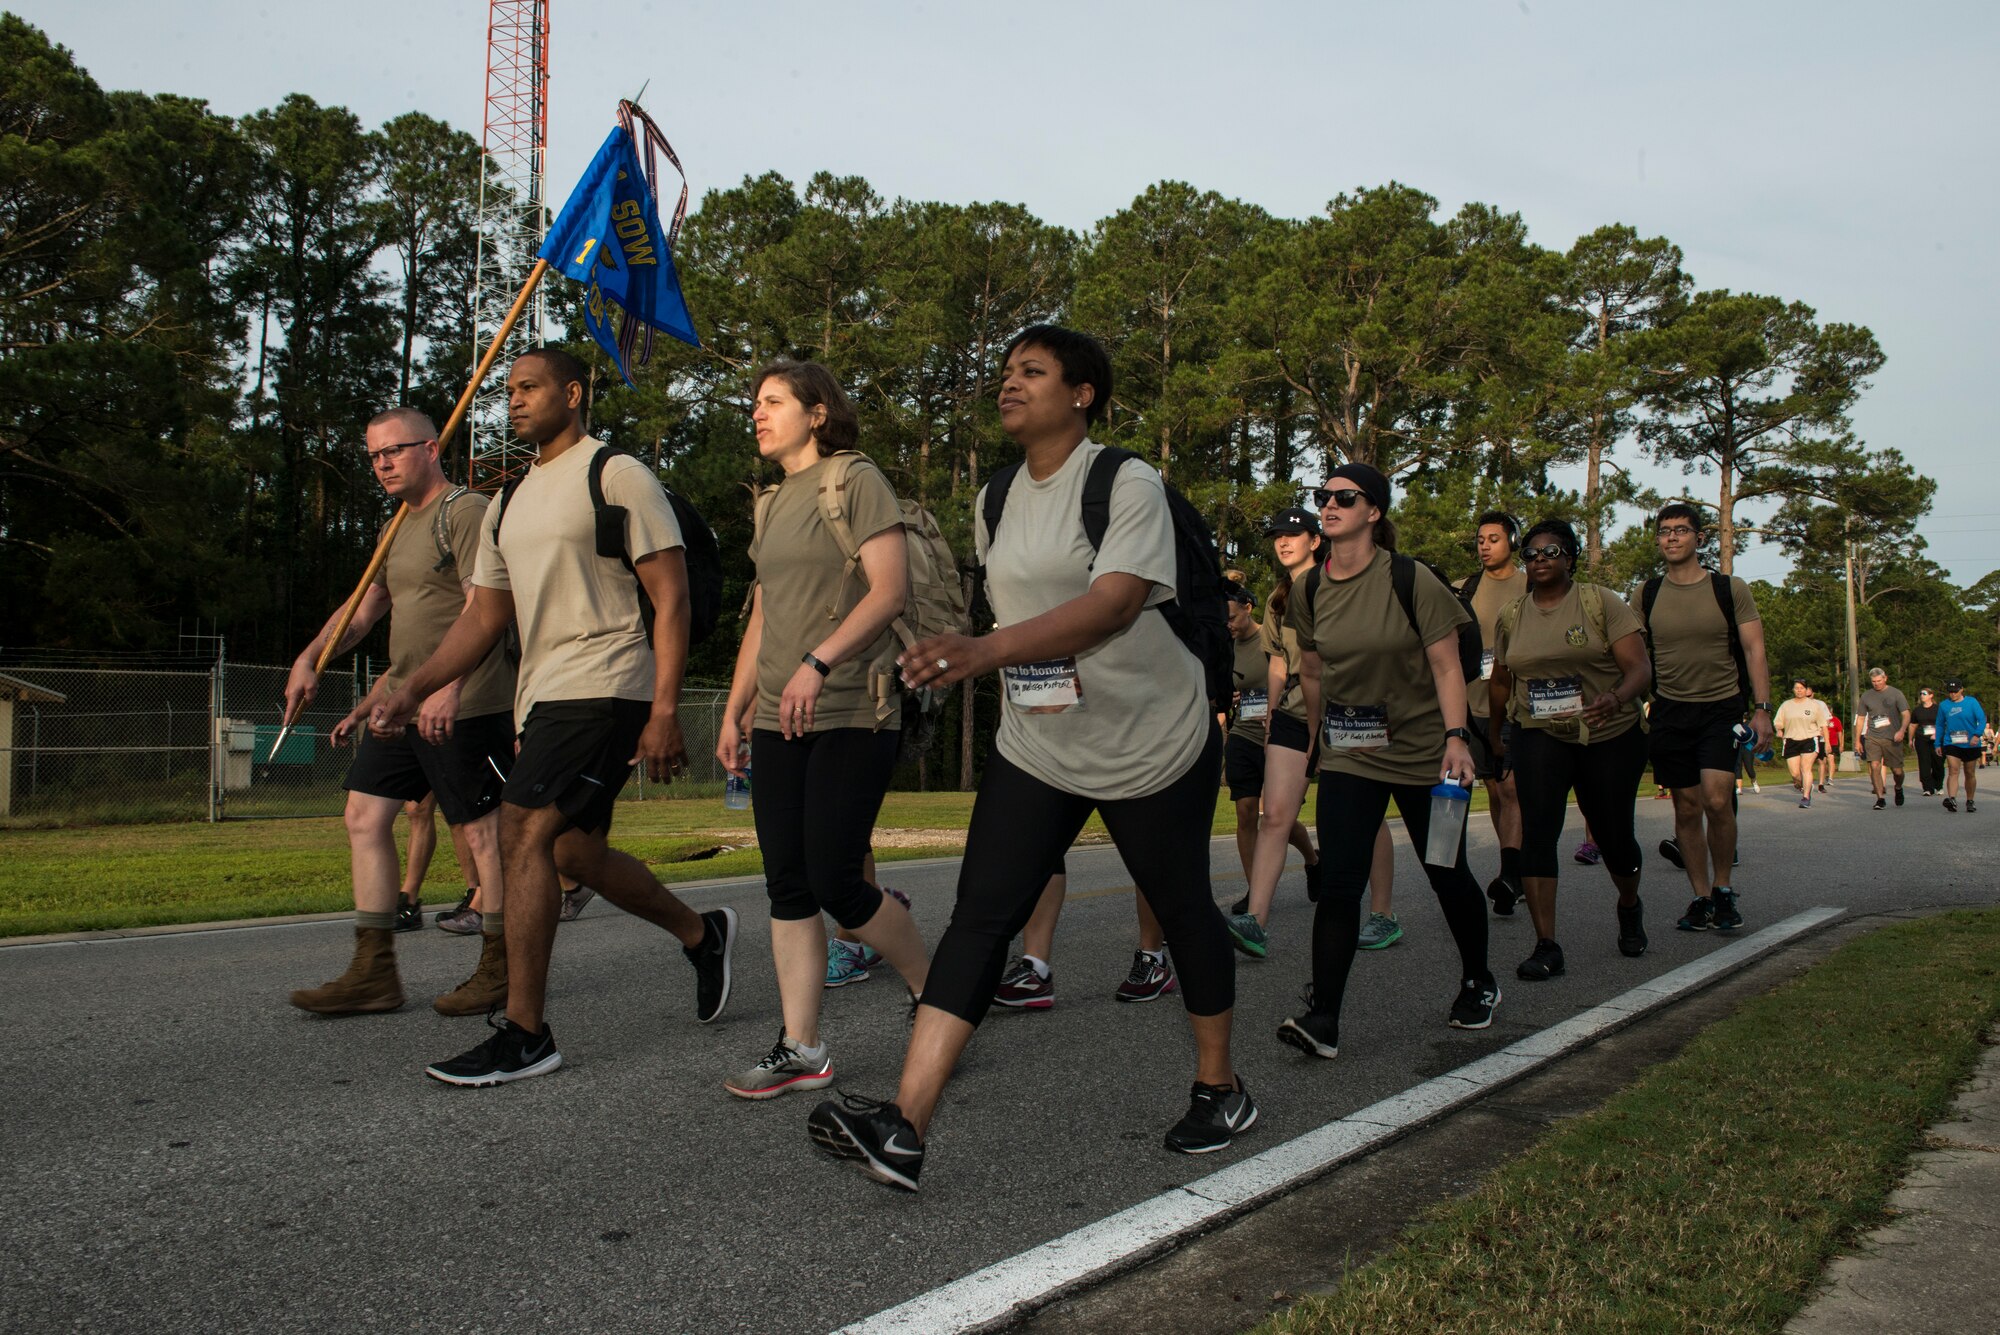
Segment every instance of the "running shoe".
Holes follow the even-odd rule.
[[[1321,890],[1321,863],[1315,862],[1306,865],[1304,871],[1308,901],[1314,903],[1318,902]]]
[[[1403,930],[1396,915],[1371,911],[1360,932],[1357,944],[1359,949],[1376,950],[1387,948],[1403,938]]]
[[[1685,870],[1685,864],[1680,847],[1676,838],[1671,837],[1662,840],[1658,846],[1659,854],[1677,868]]]
[[[1899,783],[1894,790],[1894,805],[1898,807],[1905,805],[1905,795],[1903,787]]]
[[[420,930],[424,924],[421,899],[411,899],[399,895],[392,923],[392,930],[399,933]]]
[[[1520,890],[1503,876],[1497,876],[1488,885],[1486,893],[1492,904],[1493,911],[1496,915],[1509,916],[1513,915],[1515,905],[1522,897]]]
[[[1166,1149],[1190,1155],[1207,1153],[1226,1148],[1235,1134],[1249,1130],[1258,1120],[1258,1110],[1238,1076],[1233,1085],[1211,1085],[1198,1082],[1193,1083],[1189,1110],[1165,1135],[1164,1142]]]
[[[1127,976],[1114,991],[1115,999],[1122,1002],[1143,1003],[1154,1001],[1177,990],[1178,980],[1171,961],[1163,952],[1158,958],[1141,949],[1135,952],[1132,964]]]
[[[1525,981],[1545,981],[1564,974],[1566,970],[1563,953],[1558,943],[1548,938],[1539,938],[1530,957],[1517,966],[1517,977]]]
[[[1737,907],[1738,895],[1726,887],[1713,887],[1712,896],[1711,926],[1717,930],[1733,930],[1742,926],[1744,920]]]
[[[1314,1004],[1314,990],[1309,984],[1299,996],[1306,1009],[1302,1014],[1287,1019],[1280,1024],[1276,1037],[1282,1042],[1310,1056],[1331,1060],[1337,1058],[1339,1041],[1337,1015],[1316,1011]]]
[[[545,1023],[540,1034],[531,1034],[502,1015],[496,1022],[490,1015],[488,1022],[495,1032],[480,1045],[456,1058],[425,1067],[425,1075],[442,1082],[465,1087],[485,1087],[546,1074],[561,1066],[562,1058],[554,1043],[552,1031]]]
[[[1921,790],[1921,795],[1926,798],[1930,798],[1936,796],[1935,791],[1927,787]]]
[[[1250,901],[1247,891],[1243,896],[1229,907],[1228,915],[1233,916],[1248,912]]]
[[[696,1019],[706,1025],[719,1017],[727,1004],[731,989],[731,966],[738,921],[735,909],[727,907],[701,914],[707,929],[699,946],[683,949],[683,954],[697,971]]]
[[[1824,794],[1829,791],[1828,786],[1825,782],[1820,782],[1817,786],[1820,793]]]
[[[1879,796],[1874,801],[1872,809],[1877,811],[1886,809],[1886,801],[1883,797]]]
[[[1496,981],[1488,980],[1466,979],[1462,984],[1451,1008],[1448,1023],[1453,1028],[1476,1030],[1491,1027],[1493,1014],[1501,998],[1501,993]]]
[[[1811,793],[1806,793],[1800,797],[1798,804],[1799,809],[1808,809],[1811,804]]]
[[[475,888],[467,888],[463,897],[454,908],[436,914],[433,921],[437,928],[451,934],[477,936],[483,934],[483,915],[472,906],[476,893]]]
[[[842,1093],[839,1101],[822,1101],[808,1117],[809,1136],[822,1151],[836,1158],[859,1161],[863,1172],[877,1181],[915,1193],[923,1164],[924,1148],[914,1128],[894,1103]]]
[[[824,1088],[833,1081],[830,1053],[824,1047],[817,1059],[805,1057],[782,1030],[772,1048],[761,1060],[744,1072],[725,1079],[724,1088],[731,1094],[747,1100],[764,1100],[773,1098],[795,1089],[807,1090]]]
[[[597,892],[592,888],[580,884],[573,889],[563,892],[559,913],[559,922],[570,922],[577,919],[589,902],[596,897]]]
[[[1976,812],[1976,806],[1973,800],[1968,798],[1965,808],[1966,814],[1971,814]]]
[[[1014,960],[996,987],[993,999],[994,1004],[1012,1009],[1045,1010],[1052,1008],[1054,999],[1052,970],[1046,975],[1040,974],[1024,956]]]
[[[1677,924],[1677,929],[1685,931],[1707,931],[1713,926],[1713,912],[1714,906],[1710,898],[1705,897],[1692,900],[1686,912]]]
[[[1590,866],[1600,865],[1602,860],[1601,849],[1592,841],[1586,840],[1578,845],[1573,854],[1573,860],[1578,864]]]
[[[858,943],[849,943],[836,937],[828,939],[826,969],[824,981],[825,988],[832,989],[867,980],[871,975],[864,959],[865,948]]]
[[[1253,958],[1263,959],[1268,956],[1268,935],[1253,913],[1245,912],[1229,916],[1226,923],[1232,942],[1238,951]]]
[[[1942,800],[1942,805],[1945,810],[1955,813],[1957,812],[1957,806],[1955,797],[1947,796]]]
[[[1645,955],[1649,943],[1643,924],[1643,902],[1636,902],[1631,908],[1617,907],[1618,937],[1618,948],[1623,955],[1629,958],[1636,958]]]

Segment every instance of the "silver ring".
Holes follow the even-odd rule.
[[[936,660],[936,669],[941,672],[948,671],[950,666],[948,659],[942,657]]]

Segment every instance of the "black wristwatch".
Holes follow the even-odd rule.
[[[815,656],[812,652],[808,651],[802,657],[802,662],[812,667],[824,678],[830,673],[831,668],[827,663]]]
[[[1771,707],[1768,702],[1756,702],[1752,704],[1752,712],[1760,712],[1771,713]]]
[[[1462,727],[1446,729],[1444,735],[1447,739],[1456,738],[1470,745],[1472,737],[1468,729]]]

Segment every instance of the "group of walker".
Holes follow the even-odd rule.
[[[833,375],[813,363],[777,362],[758,375],[752,416],[759,453],[781,476],[756,503],[752,592],[716,752],[731,775],[755,774],[754,819],[766,877],[782,1022],[772,1046],[722,1082],[746,1100],[830,1086],[836,1066],[819,1018],[822,992],[861,960],[887,964],[908,988],[909,1046],[893,1099],[841,1094],[810,1111],[812,1140],[882,1181],[915,1190],[935,1109],[988,1007],[1053,1001],[1050,949],[1066,850],[1097,813],[1138,888],[1140,945],[1121,1000],[1181,995],[1197,1050],[1191,1098],[1164,1143],[1185,1154],[1221,1150],[1259,1118],[1232,1054],[1236,953],[1268,955],[1273,898],[1290,846],[1304,854],[1312,906],[1310,986],[1277,1037],[1316,1059],[1338,1055],[1342,1002],[1357,950],[1395,940],[1386,809],[1396,802],[1459,954],[1443,1020],[1457,1029],[1489,1027],[1502,993],[1488,962],[1488,915],[1525,900],[1538,941],[1515,975],[1533,982],[1565,973],[1556,927],[1557,850],[1572,794],[1617,892],[1608,921],[1625,956],[1647,949],[1633,808],[1647,764],[1674,798],[1676,839],[1693,893],[1682,930],[1735,929],[1733,777],[1740,731],[1771,737],[1763,632],[1749,588],[1698,564],[1701,517],[1691,505],[1666,505],[1654,525],[1665,568],[1634,608],[1611,590],[1576,580],[1579,540],[1566,521],[1480,517],[1481,573],[1457,588],[1398,550],[1387,477],[1352,461],[1266,526],[1281,571],[1260,627],[1248,591],[1231,591],[1237,689],[1224,701],[1175,620],[1179,537],[1166,484],[1147,463],[1089,438],[1111,400],[1110,358],[1092,337],[1046,324],[1022,331],[1003,354],[998,419],[1025,457],[989,480],[974,505],[974,550],[996,629],[910,635],[910,522],[884,473],[856,451],[857,417]],[[697,1021],[712,1022],[729,1002],[738,919],[731,908],[696,914],[608,839],[617,794],[635,764],[666,781],[687,764],[677,709],[690,632],[689,571],[677,509],[651,470],[583,433],[584,368],[560,350],[535,349],[510,369],[510,418],[539,459],[496,503],[446,485],[428,421],[396,408],[369,425],[368,455],[387,491],[412,507],[345,643],[392,608],[392,670],[334,732],[362,736],[348,782],[357,912],[355,960],[344,976],[292,1000],[330,1014],[401,1006],[390,934],[398,869],[389,829],[401,804],[431,793],[477,864],[484,947],[476,976],[437,1004],[445,1013],[499,1012],[486,1041],[425,1071],[445,1083],[487,1086],[548,1073],[562,1063],[543,1006],[563,876],[675,936],[693,969]],[[872,879],[871,834],[897,760],[901,696],[998,675],[1003,706],[970,817],[951,922],[929,952],[906,903]],[[1467,865],[1463,827],[1430,831],[1433,786],[1485,781],[1502,859],[1484,894]],[[1235,797],[1247,893],[1227,916],[1213,900],[1208,836],[1219,777]],[[1316,842],[1297,819],[1317,775]],[[1027,928],[1027,951],[1009,967],[1008,945]],[[829,944],[825,916],[853,945]]]

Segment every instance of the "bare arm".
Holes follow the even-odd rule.
[[[908,595],[908,573],[905,535],[900,525],[873,535],[861,545],[858,555],[868,592],[825,638],[808,651],[831,669],[869,648],[905,609]],[[778,710],[781,734],[788,738],[809,732],[813,726],[817,699],[825,683],[820,671],[801,660],[782,690]]]
[[[1458,657],[1458,644],[1456,635],[1446,635],[1425,648],[1425,655],[1431,670],[1438,703],[1446,730],[1464,729],[1466,721],[1466,685]],[[1446,737],[1443,775],[1469,786],[1475,774],[1467,743],[1459,737]]]
[[[744,632],[732,674],[731,688],[718,731],[716,756],[727,773],[742,777],[745,763],[743,752],[753,715],[757,692],[757,664],[760,653],[763,628],[761,585],[753,585]]]
[[[475,586],[471,601],[446,634],[436,651],[395,693],[370,712],[370,728],[378,733],[394,734],[411,721],[426,698],[441,687],[466,675],[489,654],[514,619],[514,601],[511,591]]]
[[[1651,679],[1651,665],[1641,634],[1633,632],[1612,643],[1611,650],[1615,661],[1623,674],[1616,686],[1587,707],[1584,713],[1584,721],[1591,726],[1598,726],[1610,720],[1616,712],[1644,692]]]
[[[288,679],[285,694],[287,713],[292,713],[315,698],[318,686],[317,664],[324,646],[346,609],[344,603],[332,612],[320,631],[295,660]],[[353,617],[330,658],[346,652],[359,644],[390,609],[390,595],[384,586],[370,582]]]
[[[899,660],[909,686],[947,685],[1008,666],[1064,658],[1089,650],[1127,628],[1143,609],[1153,583],[1130,573],[1116,572],[1099,576],[1085,593],[1041,615],[980,637],[949,635],[934,637],[905,651]]]
[[[1761,620],[1739,624],[1738,630],[1745,656],[1755,700],[1767,702],[1770,698],[1770,687],[1765,638]],[[1751,725],[1756,735],[1757,749],[1761,751],[1771,744],[1773,729],[1770,714],[1762,709],[1752,715]]]
[[[674,547],[641,556],[634,564],[634,571],[654,607],[653,646],[655,662],[655,679],[651,715],[631,763],[645,765],[647,777],[665,783],[686,763],[685,748],[678,719],[678,705],[689,645],[691,618],[684,548]]]

